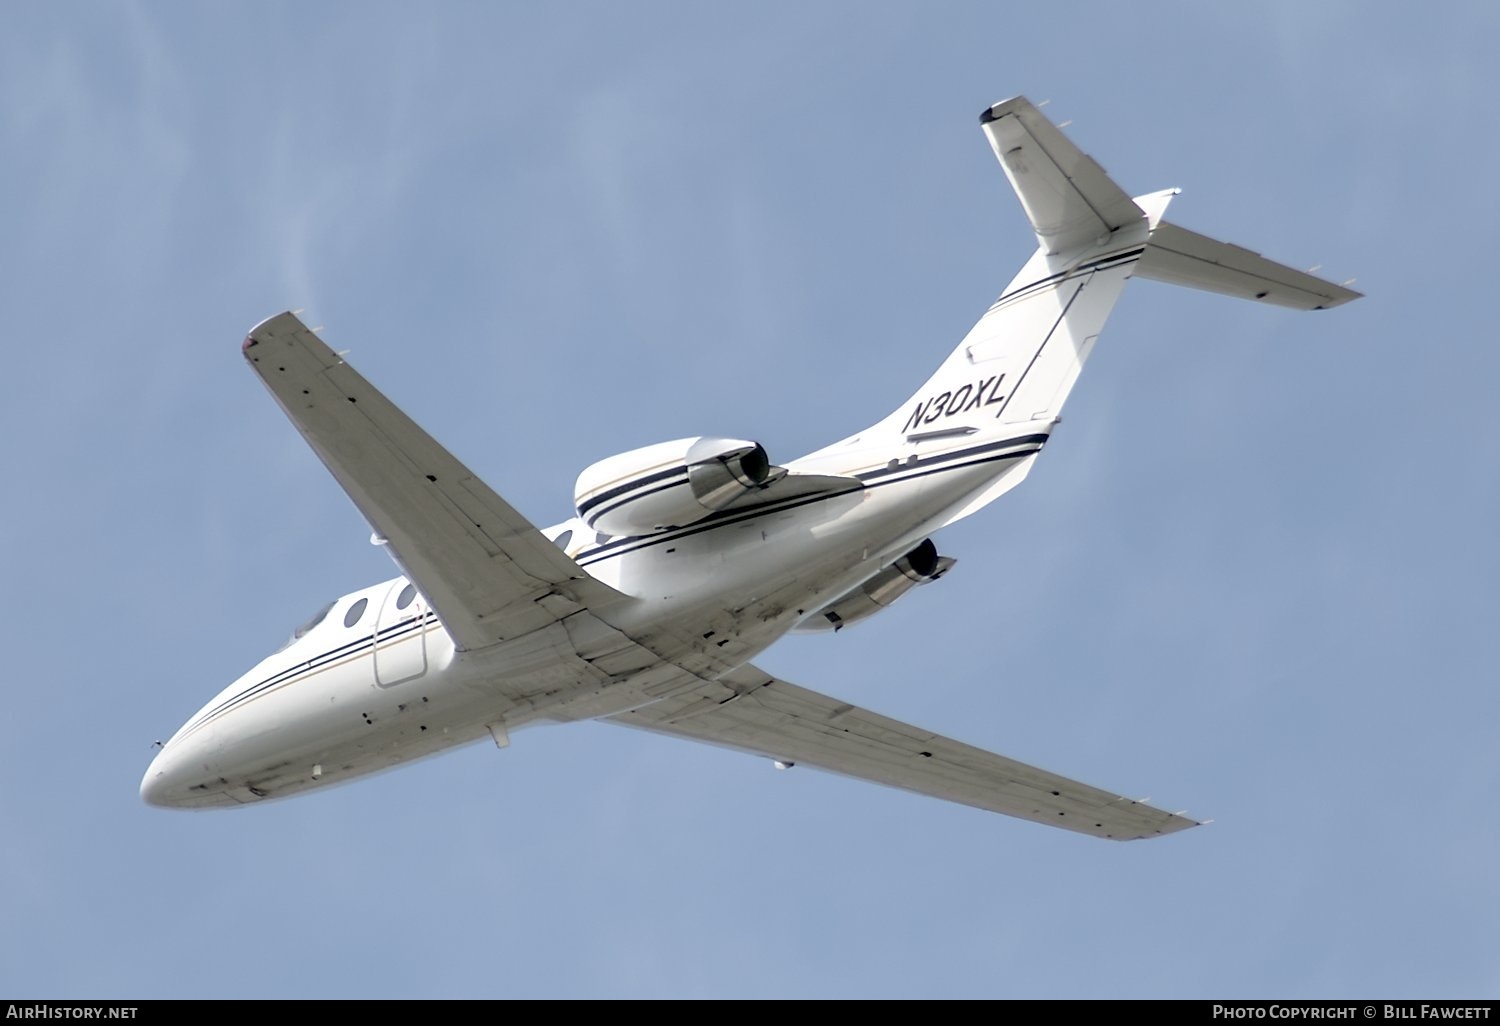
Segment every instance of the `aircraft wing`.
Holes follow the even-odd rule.
[[[715,682],[632,711],[608,717],[609,721],[829,771],[1099,837],[1120,840],[1150,838],[1198,825],[1198,821],[1119,796],[866,710],[781,680],[748,664]]]
[[[246,358],[309,444],[387,545],[400,566],[418,586],[460,648],[477,649],[547,626],[567,609],[554,598],[544,609],[538,600],[559,595],[580,606],[599,608],[625,597],[592,577],[337,355],[292,313],[280,314],[253,328],[243,345]]]

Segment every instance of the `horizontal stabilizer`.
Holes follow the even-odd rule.
[[[1091,157],[1085,154],[1024,97],[1016,97],[993,105],[979,116],[983,130],[1025,210],[1042,248],[1050,254],[1101,242],[1117,229],[1142,220],[1143,212]]]
[[[1134,270],[1137,276],[1302,310],[1327,309],[1361,297],[1360,293],[1265,258],[1249,250],[1161,221],[1152,232],[1147,250]]]

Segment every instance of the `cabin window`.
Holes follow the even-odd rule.
[[[322,608],[312,617],[293,632],[292,640],[297,640],[309,633],[321,623],[332,609],[335,603],[331,602]]]
[[[368,598],[361,598],[349,608],[344,618],[344,626],[347,628],[352,628],[361,620],[368,606]]]
[[[571,542],[573,534],[572,530],[565,530],[554,539],[554,543],[561,549],[565,551]]]
[[[411,605],[417,595],[417,590],[414,584],[408,583],[406,587],[402,590],[397,600],[396,607],[399,611]]]
[[[317,613],[296,629],[278,651],[285,649],[317,627],[326,617],[337,602],[331,602],[320,609]]]

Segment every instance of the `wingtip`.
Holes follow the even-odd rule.
[[[1029,102],[1023,95],[1018,95],[992,104],[979,114],[979,123],[983,125],[997,120],[1006,114],[1023,105],[1030,106]]]
[[[275,336],[283,327],[290,327],[294,330],[305,327],[300,323],[299,311],[285,311],[269,317],[258,323],[249,330],[242,345],[242,352],[247,352],[269,336]]]
[[[1311,308],[1316,311],[1334,309],[1359,299],[1364,298],[1366,294],[1352,290],[1345,289],[1342,293],[1329,298],[1324,302]]]
[[[295,319],[296,313],[289,311],[283,311],[264,319],[253,326],[247,334],[247,343],[259,337],[264,335],[279,322],[289,318]]]

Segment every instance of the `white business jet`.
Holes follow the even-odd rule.
[[[336,784],[486,738],[504,748],[516,728],[535,723],[598,719],[834,772],[1094,836],[1124,840],[1171,834],[1197,821],[993,754],[772,676],[749,661],[788,631],[831,631],[869,616],[952,567],[928,536],[990,503],[1026,478],[1126,281],[1134,275],[1296,308],[1323,310],[1360,294],[1171,224],[1162,218],[1175,189],[1132,199],[1023,97],[987,108],[981,126],[1036,231],[1038,250],[927,382],[894,412],[849,438],[778,467],[754,441],[717,437],[682,438],[614,456],[583,470],[576,487],[576,518],[540,531],[390,402],[290,312],[252,328],[243,354],[393,557],[403,576],[342,596],[319,611],[289,641],[212,699],[161,748],[140,784],[144,800],[159,807],[206,808],[254,804]]]

